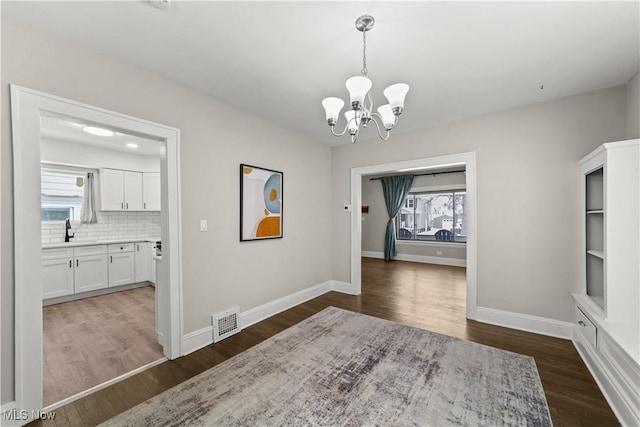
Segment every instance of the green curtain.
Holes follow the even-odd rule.
[[[396,238],[395,233],[394,220],[403,204],[410,189],[413,181],[413,175],[402,175],[400,176],[394,176],[382,177],[381,181],[386,207],[388,213],[389,219],[387,223],[385,237],[384,260],[392,260],[396,255]]]

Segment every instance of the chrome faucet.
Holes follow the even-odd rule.
[[[66,219],[65,234],[65,242],[69,242],[71,238],[74,238],[75,234],[75,233],[70,235],[69,232],[69,231],[71,228],[70,220],[68,219]]]

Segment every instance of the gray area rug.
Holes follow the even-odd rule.
[[[552,426],[544,393],[533,358],[368,316],[330,307],[234,357],[106,422],[101,426],[375,426]]]

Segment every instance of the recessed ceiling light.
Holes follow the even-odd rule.
[[[86,132],[93,135],[102,136],[114,136],[116,133],[113,131],[108,129],[92,126],[83,126],[82,129]]]
[[[132,149],[136,149],[138,148],[138,144],[130,142],[131,143],[127,143],[126,146]]]

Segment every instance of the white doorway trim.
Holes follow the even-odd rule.
[[[42,293],[40,199],[40,119],[43,111],[77,118],[86,122],[105,125],[111,128],[163,141],[165,149],[161,159],[161,235],[163,250],[163,261],[157,266],[163,270],[157,276],[164,277],[167,283],[157,283],[157,289],[164,288],[164,304],[157,312],[164,313],[165,321],[157,326],[163,334],[162,340],[165,356],[171,359],[181,356],[183,330],[182,313],[182,281],[179,154],[180,150],[180,130],[170,127],[15,85],[11,85],[12,132],[13,140],[14,216],[15,301],[15,401],[17,411],[25,410],[30,417],[42,408]],[[158,303],[162,304],[160,295],[162,291],[158,291]]]
[[[466,277],[467,286],[466,315],[467,319],[476,319],[477,297],[477,209],[476,186],[476,166],[475,151],[457,154],[376,165],[351,168],[351,201],[352,207],[351,220],[351,289],[353,294],[357,295],[361,293],[361,235],[362,231],[361,218],[362,194],[362,177],[366,175],[398,172],[401,169],[428,167],[459,163],[465,163],[466,173],[466,203],[467,225],[468,229],[466,259],[467,266]]]

